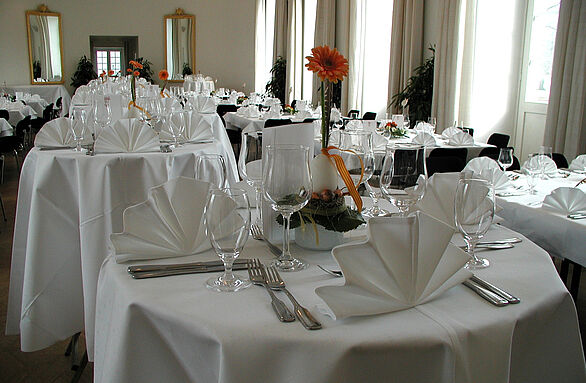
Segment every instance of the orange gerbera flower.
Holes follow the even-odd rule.
[[[109,77],[110,76],[114,75],[114,70],[109,70],[108,73]]]
[[[138,71],[134,71],[133,75],[134,73],[134,76],[139,76],[140,74],[140,72]]]
[[[128,68],[127,71],[128,73],[132,73],[132,69]]]
[[[164,69],[162,70],[160,70],[158,74],[159,79],[165,81],[168,79],[169,75],[168,71]]]
[[[130,60],[129,62],[136,70],[136,68],[141,69],[143,69],[143,65],[138,62],[134,60]]]
[[[312,56],[306,56],[309,62],[305,65],[310,71],[315,72],[322,81],[328,80],[333,83],[343,80],[344,77],[348,75],[349,67],[347,59],[334,48],[333,50],[327,46],[319,46],[312,49]]]

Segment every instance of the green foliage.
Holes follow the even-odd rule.
[[[285,104],[285,100],[286,74],[286,61],[283,57],[279,56],[276,60],[271,70],[272,79],[266,84],[265,91],[270,94],[274,97],[279,98],[282,104]]]
[[[408,100],[409,114],[410,121],[414,122],[419,120],[426,121],[431,114],[431,108],[433,93],[434,67],[435,49],[431,45],[428,49],[432,52],[432,56],[425,61],[421,66],[415,68],[413,76],[409,78],[406,86],[403,90],[392,97],[391,105],[400,106],[404,100]]]
[[[70,85],[75,87],[75,89],[83,85],[87,85],[90,81],[98,77],[94,70],[93,63],[85,56],[81,57],[78,63],[77,68],[72,78]]]
[[[151,68],[152,63],[146,59],[142,57],[141,57],[134,60],[143,65],[143,69],[137,69],[139,72],[141,77],[148,81],[149,83],[153,84],[154,82],[152,78],[153,74],[153,72]]]
[[[190,75],[194,74],[191,68],[188,63],[184,63],[182,73],[183,76]]]

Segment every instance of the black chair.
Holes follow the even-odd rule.
[[[61,116],[62,108],[62,97],[60,97],[56,100],[55,105],[55,106],[53,109],[53,114],[52,119],[57,118]]]
[[[367,112],[363,115],[362,119],[365,120],[376,120],[376,113],[372,112]]]
[[[8,110],[0,109],[0,118],[4,118],[7,122],[9,120],[10,116]]]
[[[358,118],[359,114],[360,114],[359,110],[350,110],[348,113],[348,117],[351,118]]]
[[[504,148],[508,147],[509,139],[510,141],[510,136],[505,134],[497,133],[493,133],[488,139],[487,143],[495,146],[498,148]]]
[[[493,159],[497,162],[499,154],[501,148],[497,148],[491,147],[490,148],[486,148],[482,149],[478,156],[478,157],[482,157],[485,156]],[[520,163],[517,157],[513,155],[513,164],[506,170],[511,171],[516,170],[520,170]]]
[[[226,131],[237,160],[238,159],[241,143],[241,135],[239,130],[226,129]],[[226,127],[226,123],[224,119],[224,115],[229,112],[236,112],[238,108],[236,105],[225,104],[221,104],[217,106],[217,112],[225,128]]]
[[[552,158],[558,168],[568,168],[569,166],[569,164],[565,156],[561,153],[552,153]]]
[[[43,110],[43,114],[42,116],[45,121],[49,121],[53,119],[54,118],[53,107],[53,105],[55,104],[51,103]]]
[[[15,161],[20,174],[20,166],[18,156],[18,151],[21,150],[22,146],[20,138],[15,135],[13,136],[4,136],[0,137],[0,155],[2,156],[2,160],[0,178],[0,183],[3,183],[4,173],[4,157],[6,154],[10,154],[14,155]]]
[[[466,160],[468,152],[467,148],[436,148],[431,151],[426,161],[428,176],[430,176],[437,172],[441,173],[446,172],[459,172],[463,170],[466,164]]]
[[[292,124],[292,121],[289,119],[269,119],[265,121],[264,128],[286,125]]]
[[[18,122],[15,128],[15,135],[18,139],[22,149],[26,150],[26,144],[29,139],[29,136],[31,132],[31,116],[28,116]]]

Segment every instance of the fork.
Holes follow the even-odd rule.
[[[281,291],[285,292],[285,293],[294,306],[295,315],[305,328],[309,330],[314,330],[321,329],[322,327],[321,323],[315,319],[308,309],[300,305],[293,295],[289,292],[284,281],[274,266],[272,266],[267,269],[267,284],[270,289]]]
[[[253,239],[263,241],[266,243],[270,250],[275,256],[279,257],[282,255],[282,251],[275,245],[270,242],[263,234],[260,228],[257,224],[253,224],[252,226],[251,224],[251,232]]]
[[[282,322],[291,322],[296,319],[284,302],[275,296],[275,295],[266,283],[267,278],[264,266],[260,263],[259,259],[256,258],[251,260],[248,266],[248,271],[251,282],[257,285],[264,286],[271,297],[271,304],[278,318]]]

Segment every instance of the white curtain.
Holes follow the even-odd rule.
[[[315,26],[314,46],[321,46],[326,45],[331,48],[335,48],[336,16],[336,0],[317,0],[317,8]],[[319,87],[321,86],[321,82],[315,74],[313,77],[313,92],[312,103],[316,104],[320,101]]]
[[[424,14],[424,0],[394,0],[393,8],[391,41],[390,56],[389,81],[388,97],[390,101],[393,96],[403,90],[407,84],[408,79],[413,75],[413,69],[422,64],[423,41],[423,27],[422,29]],[[395,113],[400,111],[398,107],[393,107],[392,111]]]
[[[561,0],[552,69],[551,88],[546,123],[544,142],[547,146],[552,146],[554,152],[561,152],[570,160],[580,154],[586,153],[586,122],[584,117],[586,100],[585,74],[586,70],[586,2],[582,0]]]
[[[255,41],[255,92],[264,93],[266,84],[270,80],[271,76],[270,71],[274,62],[274,51],[275,29],[275,0],[257,0],[256,5],[256,18]]]

